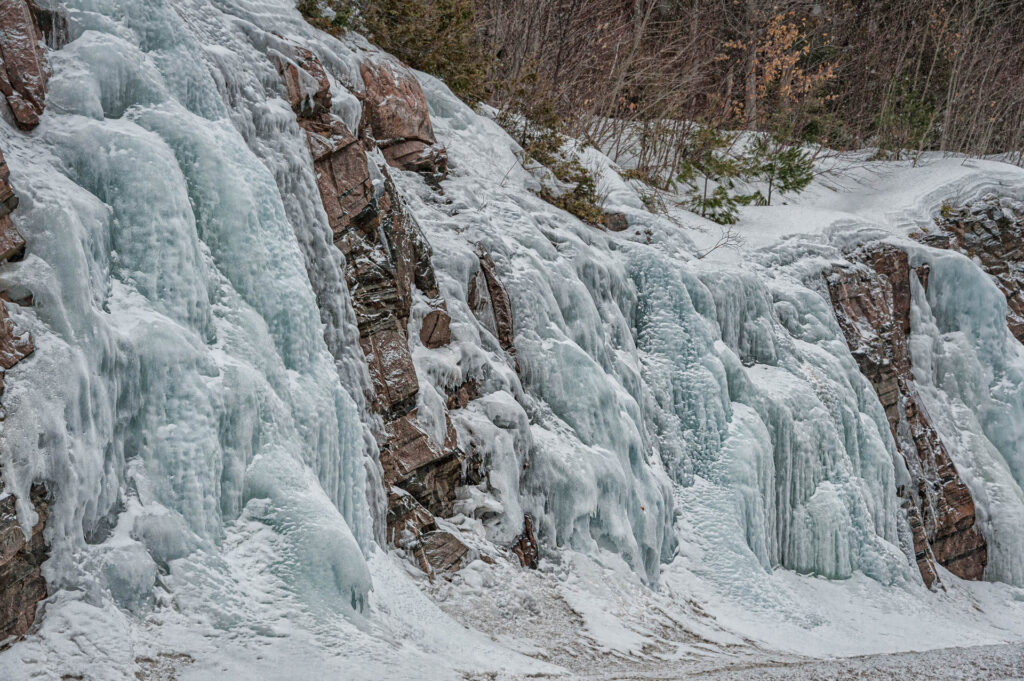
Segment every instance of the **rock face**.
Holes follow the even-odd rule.
[[[49,514],[45,488],[41,485],[36,485],[32,488],[31,497],[38,519],[27,541],[17,519],[15,508],[15,497],[11,495],[4,496],[3,487],[0,482],[0,649],[4,641],[23,636],[34,622],[37,603],[46,597],[46,583],[39,568],[49,555],[43,536],[43,530]]]
[[[13,495],[5,493],[4,486],[0,481],[0,647],[3,641],[22,636],[34,622],[37,603],[46,596],[46,584],[39,567],[49,554],[42,534],[48,515],[45,488],[39,484],[32,488],[31,499],[39,518],[27,540],[18,522]],[[0,242],[3,248],[2,262],[22,254],[25,244],[10,218],[9,212],[18,206],[18,201],[9,182],[9,170],[0,152]],[[9,316],[5,303],[0,302],[0,398],[2,395],[7,371],[33,352],[33,342],[28,334],[19,334]]]
[[[605,212],[603,215],[603,225],[610,231],[621,232],[629,228],[629,224],[627,216],[625,214],[618,212]]]
[[[21,256],[24,250],[25,242],[14,226],[9,215],[18,206],[19,201],[10,184],[9,169],[0,151],[0,261],[5,261],[15,259]]]
[[[426,98],[417,80],[405,67],[391,60],[382,58],[364,62],[361,66],[361,75],[365,87],[364,122],[389,163],[394,167],[432,174],[442,179],[447,170],[447,155],[445,149],[437,144],[430,120]]]
[[[55,16],[40,9],[30,0],[0,0],[0,91],[4,96],[18,126],[24,130],[30,130],[37,125],[45,104],[46,86],[50,73],[42,43],[44,37],[37,22],[37,16],[50,17]]]
[[[428,575],[458,569],[471,552],[456,535],[438,528],[436,518],[452,515],[456,487],[462,483],[463,455],[457,444],[454,428],[446,415],[446,438],[437,443],[417,424],[418,381],[409,346],[409,320],[416,290],[430,309],[422,318],[418,339],[428,348],[439,348],[451,342],[450,317],[434,276],[430,248],[416,222],[405,209],[386,167],[376,168],[368,158],[367,149],[379,143],[389,162],[397,167],[436,171],[444,165],[428,153],[434,143],[423,92],[409,73],[405,79],[378,65],[365,66],[363,72],[372,87],[365,103],[364,119],[375,134],[357,139],[331,110],[330,82],[321,62],[309,51],[298,47],[277,62],[290,102],[307,137],[320,194],[337,247],[344,253],[346,278],[374,391],[373,405],[385,423],[379,444],[384,483],[388,490],[387,535],[389,541],[409,551]]]
[[[9,169],[0,150],[0,251],[0,263],[19,257],[24,253],[25,242],[11,220],[10,213],[18,204],[18,199],[9,182]],[[5,304],[0,301],[0,370],[0,397],[3,393],[5,373],[34,351],[33,342],[28,334],[20,335],[9,317]]]
[[[894,438],[910,473],[911,485],[899,487],[913,532],[915,555],[924,581],[930,587],[937,579],[934,563],[942,565],[963,579],[982,580],[987,558],[986,542],[975,524],[975,507],[972,497],[922,407],[913,380],[907,338],[910,332],[911,282],[912,273],[906,253],[891,245],[879,244],[860,249],[849,257],[858,264],[833,270],[826,278],[835,313],[851,351],[864,375],[870,380],[884,409]],[[926,282],[927,271],[923,268],[914,274]]]
[[[480,322],[494,334],[503,350],[508,354],[518,371],[519,367],[514,344],[515,334],[511,302],[507,292],[497,276],[494,262],[488,253],[481,248],[478,249],[479,269],[470,284],[468,296],[468,302],[471,309]]]
[[[930,246],[958,251],[976,260],[993,279],[1006,297],[1008,305],[1007,323],[1012,333],[1019,341],[1024,342],[1024,204],[988,195],[981,199],[958,208],[944,210],[944,215],[936,220],[936,229],[929,233],[918,233],[910,236]]]
[[[512,552],[518,557],[523,567],[527,567],[533,569],[537,568],[539,557],[539,551],[533,530],[533,518],[528,514],[524,516],[524,528],[522,533],[511,548]]]

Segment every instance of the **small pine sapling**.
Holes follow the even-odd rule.
[[[730,155],[729,150],[734,141],[734,137],[705,126],[693,138],[689,152],[680,164],[677,181],[690,187],[686,194],[685,206],[691,211],[720,224],[734,224],[738,218],[738,206],[749,204],[754,196],[735,192],[735,181],[744,178],[747,172],[743,159]]]
[[[756,192],[754,200],[763,205],[770,205],[774,192],[800,192],[813,180],[813,160],[811,155],[800,147],[786,144],[780,139],[770,135],[758,135],[747,151],[745,164],[750,178],[767,183],[767,197]]]

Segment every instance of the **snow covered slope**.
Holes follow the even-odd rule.
[[[0,284],[32,306],[10,305],[14,320],[35,337],[36,353],[7,374],[2,435],[5,486],[24,500],[33,480],[46,480],[53,496],[45,573],[50,589],[35,631],[0,655],[1,678],[183,679],[457,679],[465,674],[555,675],[774,654],[847,654],[1024,640],[1024,499],[1016,438],[995,436],[1002,424],[1024,423],[1024,351],[1005,326],[1005,299],[967,257],[898,241],[933,272],[927,291],[915,290],[912,340],[916,379],[937,428],[973,494],[992,553],[987,583],[966,582],[942,572],[943,592],[926,590],[915,562],[912,531],[897,491],[908,475],[875,392],[848,349],[820,275],[854,244],[902,236],[927,224],[942,201],[968,199],[987,189],[1024,197],[1024,171],[993,162],[926,159],[922,166],[865,163],[822,178],[797,203],[743,212],[743,247],[694,259],[716,228],[689,214],[653,215],[598,151],[583,152],[600,173],[610,209],[626,213],[631,228],[619,234],[600,231],[541,201],[512,141],[493,121],[461,104],[440,81],[421,73],[436,134],[449,153],[449,175],[437,189],[416,172],[391,171],[400,192],[433,248],[433,266],[452,321],[452,343],[432,349],[410,332],[422,429],[441,430],[449,390],[473,378],[478,397],[450,413],[462,447],[480,455],[484,479],[462,487],[449,526],[474,547],[506,548],[532,516],[543,556],[537,571],[477,559],[449,579],[433,582],[380,541],[378,465],[358,332],[309,152],[271,53],[281,36],[315,53],[329,74],[334,112],[354,129],[361,115],[356,83],[360,57],[374,50],[355,35],[340,42],[307,26],[288,0],[72,0],[67,3],[71,42],[50,55],[53,73],[42,123],[28,136],[0,123],[0,143],[23,201],[14,220],[28,242],[27,258],[0,269]],[[512,300],[518,370],[469,301],[483,249]],[[429,308],[419,300],[408,322],[415,332]],[[19,521],[31,528],[34,512],[23,502]]]

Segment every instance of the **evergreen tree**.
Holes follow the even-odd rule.
[[[765,205],[770,205],[774,192],[800,192],[813,180],[813,163],[811,155],[798,146],[786,144],[780,139],[771,135],[758,135],[747,151],[745,165],[746,172],[749,178],[762,181],[768,185],[766,197],[757,193],[754,200]]]
[[[690,186],[686,193],[688,209],[719,224],[734,224],[738,218],[738,206],[748,204],[755,196],[735,192],[735,181],[744,178],[747,172],[743,159],[736,157],[729,152],[734,142],[734,137],[704,125],[694,136],[685,159],[681,162],[677,181]]]

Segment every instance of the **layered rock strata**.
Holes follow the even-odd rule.
[[[360,70],[365,90],[362,125],[371,135],[390,165],[399,168],[423,173],[435,181],[443,178],[447,168],[447,155],[444,147],[438,144],[432,128],[425,96],[419,83],[405,67],[387,58],[365,60],[361,65]]]
[[[515,336],[511,302],[507,292],[496,274],[495,264],[489,254],[482,247],[477,250],[479,261],[479,269],[471,281],[468,293],[468,304],[480,323],[496,337],[502,350],[507,354],[518,372],[519,368],[514,342]]]
[[[56,32],[63,30],[66,40],[66,24],[61,24],[57,14],[44,10],[31,0],[0,0],[0,91],[3,95],[18,127],[24,130],[30,130],[37,126],[45,104],[46,85],[50,74],[45,52],[44,36],[38,22],[39,16],[45,21],[57,40]]]
[[[450,317],[434,276],[430,247],[412,216],[406,211],[386,167],[376,167],[366,153],[378,144],[390,165],[443,175],[444,154],[434,141],[423,93],[413,77],[396,66],[365,65],[364,126],[358,139],[331,110],[330,80],[321,62],[310,51],[298,47],[278,64],[291,105],[306,135],[313,162],[319,191],[337,247],[345,254],[345,274],[374,391],[373,406],[385,425],[379,441],[384,484],[388,490],[387,540],[407,550],[429,575],[459,568],[471,552],[456,534],[438,527],[437,519],[452,515],[456,487],[463,482],[463,459],[450,418],[445,415],[446,435],[443,442],[435,442],[416,421],[419,385],[409,346],[409,319],[415,296],[430,307],[420,323],[419,340],[428,348],[440,348],[451,342]]]
[[[35,620],[37,605],[47,594],[46,582],[41,573],[41,566],[48,556],[48,548],[42,535],[49,513],[45,487],[39,483],[32,487],[31,500],[37,514],[37,520],[27,539],[18,521],[14,495],[5,495],[0,483],[0,648],[22,636],[27,632]]]
[[[907,340],[910,332],[911,277],[916,276],[926,285],[927,268],[912,272],[906,252],[887,244],[876,244],[861,249],[850,255],[853,266],[835,268],[825,277],[837,319],[850,349],[862,372],[871,382],[885,411],[892,434],[909,471],[911,483],[899,488],[913,533],[914,551],[924,582],[931,587],[937,580],[935,562],[963,579],[982,580],[987,560],[987,545],[975,522],[975,506],[971,495],[923,408],[914,383]]]

